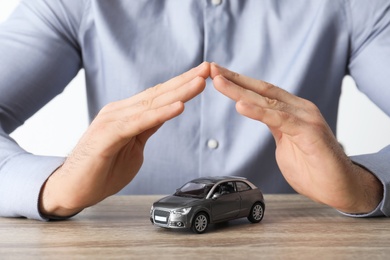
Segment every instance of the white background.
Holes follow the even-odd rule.
[[[86,101],[84,78],[83,72],[80,72],[78,76],[69,84],[65,91],[54,99],[31,118],[22,126],[17,129],[12,135],[23,148],[33,153],[44,155],[53,155],[66,156],[72,149],[88,125]],[[340,142],[344,147],[348,155],[376,152],[377,151],[390,143],[390,119],[363,95],[357,90],[353,81],[350,77],[346,77],[343,83],[343,88],[340,102],[339,121],[337,132],[338,138]],[[9,15],[20,0],[0,0],[0,22],[4,21]]]

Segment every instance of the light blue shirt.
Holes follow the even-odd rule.
[[[64,158],[38,156],[22,150],[8,135],[46,103],[62,91],[80,69],[85,69],[89,114],[92,119],[105,104],[131,96],[147,88],[167,80],[205,61],[214,61],[230,69],[254,78],[265,80],[301,97],[311,100],[318,106],[335,133],[338,105],[343,77],[348,74],[352,76],[360,89],[384,111],[390,115],[390,2],[386,0],[334,0],[330,1],[286,0],[224,0],[218,5],[213,5],[211,0],[140,0],[136,1],[116,0],[25,0],[0,30],[0,215],[41,219],[37,205],[41,187],[50,174],[63,162]],[[201,95],[187,103],[183,114],[167,123],[151,138],[146,147],[144,164],[136,177],[121,193],[126,194],[169,194],[188,180],[204,175],[235,175],[247,177],[266,193],[294,192],[282,176],[275,162],[275,145],[268,128],[259,122],[238,115],[233,101],[216,92],[209,79],[206,88]],[[367,215],[390,215],[390,148],[374,154],[360,156],[353,159],[372,171],[384,183],[384,199],[375,211]]]

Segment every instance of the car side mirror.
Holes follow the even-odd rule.
[[[221,195],[221,194],[217,192],[213,194],[212,199],[214,200],[218,199]]]

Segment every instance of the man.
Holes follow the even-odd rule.
[[[389,147],[374,155],[364,155],[351,159],[345,155],[334,136],[338,100],[342,78],[349,72],[358,84],[385,112],[390,113],[388,79],[390,26],[389,3],[382,1],[367,4],[363,1],[207,1],[62,1],[35,0],[24,1],[12,17],[0,28],[0,75],[2,79],[0,103],[0,119],[2,129],[0,153],[0,213],[4,216],[21,216],[44,219],[69,217],[115,193],[167,193],[190,179],[204,175],[244,175],[266,192],[289,192],[293,190],[351,215],[372,216],[389,214],[387,187],[390,180],[388,170],[390,152]],[[7,135],[66,86],[81,68],[85,68],[90,116],[95,119],[68,158],[41,157],[25,153]]]

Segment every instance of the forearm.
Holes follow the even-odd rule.
[[[41,189],[46,180],[63,162],[64,158],[36,156],[29,153],[20,148],[8,135],[55,96],[61,92],[77,73],[81,65],[81,60],[75,37],[76,31],[64,29],[65,24],[78,29],[78,19],[68,15],[60,2],[54,1],[22,1],[20,5],[8,20],[0,25],[0,76],[1,80],[0,91],[0,215],[10,217],[24,217],[38,219],[43,219],[38,209],[38,200]],[[74,5],[83,3],[79,1],[72,1]]]
[[[63,158],[53,157],[46,157],[33,155],[23,151],[14,143],[5,137],[1,137],[0,144],[0,216],[7,217],[24,217],[34,219],[44,220],[38,209],[38,200],[40,191],[44,183],[50,174],[63,162]]]

